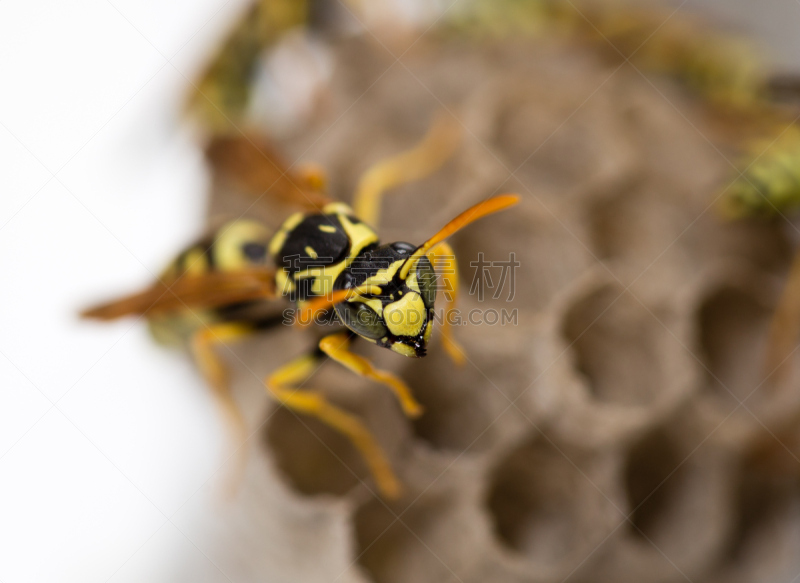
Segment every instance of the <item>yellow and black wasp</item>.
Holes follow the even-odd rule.
[[[361,375],[386,386],[394,392],[405,414],[414,418],[423,412],[408,386],[397,376],[374,367],[369,360],[351,351],[352,342],[359,338],[407,357],[424,357],[432,334],[438,274],[447,292],[445,314],[453,309],[458,285],[454,254],[445,239],[475,220],[518,203],[517,195],[495,196],[466,210],[421,245],[399,242],[381,244],[375,229],[382,194],[391,187],[426,176],[448,158],[459,138],[452,125],[439,122],[416,148],[376,164],[361,177],[352,207],[326,198],[322,174],[317,169],[293,174],[267,144],[252,137],[217,137],[207,153],[214,166],[259,194],[269,190],[285,199],[295,199],[307,208],[290,216],[274,234],[258,222],[246,218],[229,222],[179,255],[155,284],[139,293],[84,311],[86,317],[107,320],[129,315],[145,315],[157,338],[187,338],[198,364],[244,443],[242,418],[229,392],[225,367],[213,350],[215,345],[252,334],[281,321],[283,316],[253,316],[258,306],[282,296],[297,304],[297,323],[323,320],[340,326],[321,339],[314,350],[282,367],[264,379],[268,393],[286,408],[315,417],[347,436],[365,459],[383,496],[397,497],[401,488],[384,453],[361,420],[331,403],[318,392],[299,388],[326,357]],[[456,362],[464,359],[444,316],[441,334],[445,349]]]

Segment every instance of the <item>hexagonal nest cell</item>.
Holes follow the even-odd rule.
[[[486,501],[496,535],[504,546],[520,554],[536,568],[551,571],[563,569],[568,573],[574,566],[574,560],[611,533],[613,522],[608,519],[614,515],[613,503],[609,497],[614,494],[605,482],[597,459],[567,446],[557,444],[540,435],[515,449],[492,470]]]
[[[463,452],[468,448],[473,451],[478,451],[485,446],[481,445],[490,437],[492,420],[485,402],[486,393],[494,390],[489,382],[475,383],[473,366],[468,365],[454,368],[452,362],[442,356],[420,365],[409,378],[413,386],[418,387],[418,399],[425,409],[425,414],[413,422],[415,434],[434,448]]]
[[[563,321],[562,333],[574,355],[576,368],[582,373],[593,396],[600,401],[627,405],[647,403],[663,391],[666,378],[662,357],[663,345],[667,333],[651,312],[629,293],[614,286],[606,286],[595,291],[575,304],[567,313]]]

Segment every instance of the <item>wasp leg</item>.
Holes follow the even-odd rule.
[[[401,487],[383,451],[365,425],[353,415],[331,404],[318,391],[296,388],[315,372],[323,353],[316,352],[299,358],[285,365],[266,378],[265,384],[268,391],[281,404],[294,411],[312,415],[349,438],[365,460],[382,494],[387,498],[394,499],[401,495]]]
[[[250,335],[253,331],[252,327],[234,323],[209,324],[196,332],[191,341],[191,350],[194,358],[204,377],[211,387],[218,404],[224,413],[233,443],[238,449],[236,465],[236,469],[231,478],[231,491],[235,491],[244,471],[246,456],[246,444],[248,437],[244,418],[232,395],[228,381],[228,371],[224,364],[214,351],[215,346],[231,340],[239,339]]]
[[[454,310],[458,292],[459,280],[455,254],[451,246],[445,242],[440,242],[427,254],[435,271],[440,275],[445,303],[445,309],[441,325],[443,346],[450,357],[456,364],[463,364],[465,360],[465,353],[462,347],[453,339],[451,316]]]
[[[386,371],[375,369],[369,360],[350,351],[349,347],[352,337],[347,333],[343,332],[327,336],[320,341],[319,348],[332,359],[359,375],[381,383],[390,388],[395,394],[404,412],[408,417],[417,418],[423,413],[423,407],[414,398],[409,388],[401,379]]]
[[[461,133],[458,125],[449,118],[438,118],[422,141],[415,147],[392,157],[379,161],[369,168],[361,177],[353,201],[353,208],[356,216],[376,229],[380,220],[380,205],[382,196],[385,191],[405,183],[424,178],[445,163],[455,150],[460,140]]]

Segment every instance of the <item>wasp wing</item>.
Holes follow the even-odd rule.
[[[253,300],[272,299],[276,297],[273,271],[265,268],[227,272],[213,272],[196,275],[187,274],[173,279],[157,282],[143,291],[86,310],[81,313],[81,317],[103,320],[111,320],[130,315],[154,315],[188,309],[208,309]]]
[[[260,198],[266,196],[310,210],[320,210],[332,200],[323,194],[324,180],[319,171],[296,172],[291,170],[272,144],[262,136],[242,133],[237,135],[220,135],[213,137],[206,150],[206,157],[217,175],[222,176],[253,196]]]

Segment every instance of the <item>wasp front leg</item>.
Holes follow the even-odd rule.
[[[319,344],[320,349],[332,359],[359,375],[371,379],[384,385],[394,392],[404,412],[408,417],[417,418],[422,414],[423,408],[413,396],[410,389],[401,379],[389,372],[374,368],[371,362],[365,358],[350,351],[350,344],[353,336],[346,331],[328,336],[322,339]]]
[[[311,415],[348,437],[365,460],[382,494],[387,498],[394,499],[401,495],[401,487],[383,451],[367,427],[356,417],[332,404],[317,391],[297,388],[317,370],[323,354],[315,350],[312,354],[301,357],[283,366],[266,379],[265,384],[268,391],[281,404],[294,411]]]
[[[463,364],[465,360],[465,353],[462,347],[454,339],[452,333],[452,322],[458,291],[459,281],[456,258],[452,248],[447,242],[439,242],[427,255],[435,271],[441,279],[441,289],[443,293],[445,304],[441,327],[442,341],[445,350],[453,361],[457,364]]]
[[[403,184],[424,178],[445,163],[454,152],[460,141],[461,130],[457,123],[448,117],[440,117],[434,123],[422,141],[413,148],[397,155],[377,162],[361,176],[353,201],[353,208],[357,217],[376,229],[380,220],[380,209],[382,196],[385,191]]]
[[[215,347],[228,341],[241,339],[253,333],[252,327],[235,323],[208,324],[195,333],[191,341],[191,350],[194,358],[204,377],[212,389],[217,402],[224,414],[234,445],[238,448],[237,461],[237,468],[232,479],[232,486],[234,490],[243,472],[246,459],[246,444],[248,437],[245,420],[233,397],[230,387],[227,368],[215,352]]]

